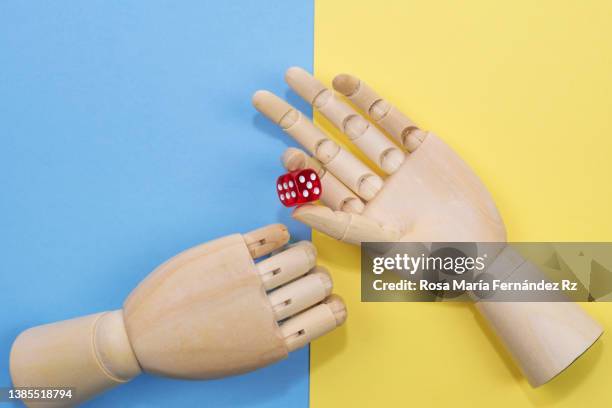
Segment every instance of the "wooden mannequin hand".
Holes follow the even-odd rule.
[[[310,242],[302,241],[256,263],[254,259],[268,254],[284,246],[290,237],[285,226],[276,224],[243,234],[230,235],[192,248],[163,263],[134,289],[125,302],[122,310],[111,311],[31,328],[20,334],[13,344],[10,359],[11,376],[15,387],[73,387],[75,394],[73,400],[41,404],[46,407],[72,405],[85,400],[104,390],[129,380],[143,371],[177,378],[198,379],[215,378],[242,373],[262,367],[286,357],[288,353],[342,324],[346,317],[345,305],[340,298],[331,294],[332,282],[328,273],[316,264],[316,250]]]
[[[316,250],[310,242],[302,241],[255,264],[253,260],[280,248],[288,242],[289,235],[285,226],[277,224],[268,226],[244,235],[234,234],[190,249],[169,260],[150,275],[131,293],[124,305],[124,316],[127,333],[140,365],[145,371],[174,377],[200,379],[216,378],[246,372],[269,364],[287,356],[287,352],[301,347],[344,322],[346,314],[342,300],[336,296],[328,298],[332,289],[331,277],[324,268],[316,267]]]
[[[257,91],[252,99],[255,107],[303,145],[314,157],[310,156],[298,149],[289,148],[282,157],[283,165],[290,171],[306,167],[317,169],[322,183],[322,205],[303,205],[294,210],[293,217],[334,238],[351,243],[383,241],[402,241],[422,243],[493,242],[501,250],[506,240],[505,227],[490,195],[473,171],[438,136],[420,129],[404,115],[374,92],[366,83],[344,73],[335,77],[332,87],[347,98],[371,119],[372,124],[303,69],[293,67],[284,76],[290,87],[322,114],[351,140],[386,176],[384,180],[360,160],[331,140],[301,113],[281,99],[267,91]],[[526,302],[520,303],[476,302],[476,308],[483,314],[533,386],[538,386],[548,381],[562,371],[595,342],[602,332],[602,328],[574,303]],[[506,278],[525,266],[525,260],[504,249],[488,258]]]
[[[317,169],[322,182],[322,206],[306,205],[298,207],[293,213],[293,217],[337,239],[352,243],[367,241],[391,241],[444,242],[477,241],[504,242],[506,238],[504,225],[491,197],[474,172],[436,135],[419,129],[405,116],[385,101],[363,82],[346,74],[338,75],[333,82],[334,88],[346,96],[375,123],[370,122],[303,69],[294,67],[286,71],[286,81],[298,94],[317,109],[351,140],[388,177],[384,180],[357,158],[331,140],[302,114],[284,101],[267,91],[259,91],[252,97],[255,107],[303,145],[315,157],[310,157],[298,149],[289,148],[283,156],[283,163],[288,170],[309,167]],[[384,129],[390,137],[384,134],[376,125]]]

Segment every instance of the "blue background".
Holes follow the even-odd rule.
[[[9,386],[8,357],[11,344],[19,332],[31,326],[120,307],[125,297],[153,268],[177,252],[204,241],[234,232],[245,232],[272,222],[286,222],[297,239],[309,238],[309,231],[290,220],[288,211],[278,204],[274,189],[276,177],[283,172],[278,158],[290,140],[251,107],[252,92],[262,87],[287,96],[282,72],[292,64],[312,69],[313,2],[258,1],[235,4],[194,1],[96,1],[33,2],[3,1],[0,5],[0,375],[0,386]],[[178,381],[144,375],[93,400],[89,406],[148,406],[275,407],[308,406],[308,349],[304,349],[275,365],[246,375],[208,382]],[[304,111],[309,109],[291,95],[288,99]]]

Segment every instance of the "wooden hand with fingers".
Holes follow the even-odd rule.
[[[303,115],[281,99],[266,91],[258,91],[253,98],[255,107],[278,124],[306,148],[315,158],[309,158],[297,149],[289,149],[282,158],[289,171],[303,165],[318,168],[323,185],[321,201],[327,206],[305,205],[296,209],[293,217],[337,239],[352,243],[367,241],[506,241],[504,225],[489,194],[477,177],[459,157],[435,135],[419,129],[406,117],[382,99],[364,83],[347,75],[339,75],[334,81],[334,86],[352,100],[393,137],[398,146],[380,130],[305,71],[299,68],[290,68],[285,78],[291,87],[348,136],[351,141],[389,177],[384,180],[357,158],[330,139]]]
[[[333,82],[334,89],[347,98],[368,117],[370,121],[304,70],[295,67],[288,70],[285,78],[290,87],[331,122],[387,176],[384,180],[372,169],[333,141],[302,114],[283,100],[267,91],[257,91],[253,98],[254,106],[307,149],[313,157],[298,149],[290,148],[282,156],[283,165],[290,171],[307,167],[317,170],[322,184],[321,205],[307,204],[294,209],[293,217],[334,238],[350,243],[381,241],[432,242],[506,242],[506,234],[504,224],[488,191],[474,173],[450,147],[434,134],[421,129],[361,80],[346,74],[337,75]],[[548,381],[564,369],[586,350],[601,335],[602,329],[574,303],[507,303],[479,302],[476,306],[488,320],[533,386],[538,386]],[[499,265],[514,265],[515,259],[505,250],[498,257]]]
[[[25,331],[15,340],[11,353],[10,369],[14,387],[73,387],[76,397],[67,402],[72,405],[82,402],[107,389],[131,379],[143,371],[176,378],[197,379],[217,378],[251,371],[285,358],[288,354],[342,324],[347,316],[343,301],[332,293],[331,276],[322,268],[316,266],[316,251],[311,243],[302,241],[255,264],[254,259],[281,248],[290,239],[287,230],[283,225],[271,225],[244,235],[231,235],[192,248],[172,258],[157,268],[129,295],[122,309],[35,327]],[[65,402],[51,403],[42,401],[41,406],[64,406]],[[31,401],[28,406],[39,406]]]

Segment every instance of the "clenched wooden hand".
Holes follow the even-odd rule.
[[[107,389],[127,381],[143,372],[177,378],[196,379],[218,378],[254,370],[285,358],[288,354],[342,324],[347,316],[343,300],[332,294],[332,280],[324,269],[316,266],[316,251],[311,243],[302,241],[258,262],[253,260],[285,246],[289,238],[287,228],[277,223],[245,234],[234,234],[197,246],[177,255],[158,267],[133,290],[120,310],[110,311],[35,327],[22,332],[13,344],[10,359],[11,376],[15,387],[74,387],[73,398],[53,401],[25,401],[28,406],[59,407],[76,405]]]

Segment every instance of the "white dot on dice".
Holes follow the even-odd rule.
[[[305,181],[305,177],[301,175],[300,174],[299,179],[300,183],[304,183]]]
[[[282,185],[280,184],[278,184],[277,187],[279,191],[282,190]]]
[[[314,194],[318,194],[320,193],[320,189],[317,187],[315,187],[313,191],[314,191]]]
[[[280,196],[280,200],[283,201],[284,199],[284,195],[281,194]]]
[[[314,173],[312,173],[310,174],[310,178],[313,182],[316,178],[316,177]]]
[[[294,199],[296,197],[296,193],[295,192],[291,192],[291,195]]]
[[[288,199],[290,198],[290,193],[286,193],[285,197]]]
[[[286,190],[288,187],[287,183],[283,183],[283,186]]]
[[[311,189],[313,186],[311,182],[309,180],[306,185],[308,189]]]
[[[302,194],[304,197],[308,197],[309,196],[309,192],[306,190],[304,190]]]
[[[291,181],[289,181],[289,187],[292,187],[290,188],[294,187],[294,183]]]

